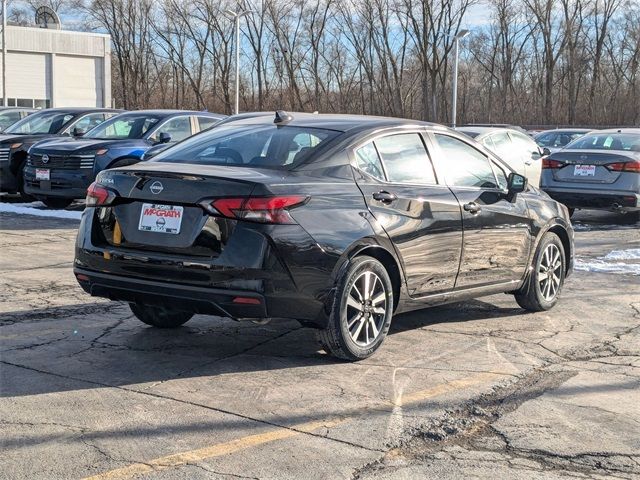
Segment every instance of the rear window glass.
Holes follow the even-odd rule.
[[[640,134],[618,133],[593,133],[584,136],[574,141],[567,146],[566,149],[585,149],[608,150],[623,150],[640,152]]]
[[[230,165],[280,169],[287,169],[308,159],[319,146],[337,136],[340,132],[323,129],[293,126],[257,125],[241,125],[235,124],[218,126],[209,131],[193,137],[160,154],[151,161],[161,162],[198,164],[205,165]]]

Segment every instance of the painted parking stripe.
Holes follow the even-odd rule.
[[[298,424],[288,428],[279,428],[259,434],[251,435],[215,445],[157,458],[144,463],[136,463],[89,477],[83,480],[103,480],[126,479],[158,471],[190,464],[195,464],[204,460],[229,454],[272,442],[297,436],[306,433],[311,433],[320,428],[330,428],[352,420],[366,412],[392,411],[379,405],[360,410],[358,414],[344,417]],[[437,385],[428,389],[397,397],[392,400],[391,405],[396,406],[405,406],[413,404],[454,391],[504,377],[509,374],[493,372],[484,372],[472,376]]]

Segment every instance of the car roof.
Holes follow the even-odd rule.
[[[359,115],[351,114],[328,114],[293,112],[281,112],[292,117],[292,119],[280,125],[316,128],[321,128],[346,132],[351,130],[367,128],[387,128],[397,126],[409,126],[414,125],[432,127],[440,129],[447,129],[444,126],[432,123],[416,120],[391,117]],[[275,112],[252,112],[228,117],[223,124],[234,123],[249,125],[274,125]]]
[[[0,106],[0,111],[13,110],[23,111],[30,112],[34,112],[38,111],[38,110],[34,108],[28,107],[4,106]]]
[[[456,130],[462,133],[469,134],[475,134],[477,138],[482,137],[489,134],[497,132],[510,132],[508,131],[516,132],[522,134],[523,132],[515,128],[507,127],[499,127],[477,126],[463,126],[461,127],[456,127]]]
[[[207,116],[214,118],[224,118],[225,115],[213,112],[203,111],[186,110],[170,109],[149,109],[145,110],[141,110],[123,111],[123,113],[134,114],[143,114],[161,116],[165,117],[174,115],[195,114]]]
[[[587,133],[593,131],[594,131],[594,129],[586,128],[558,128],[554,129],[550,129],[541,131],[536,134],[542,134],[552,132],[566,132]]]
[[[37,111],[42,112],[65,112],[72,113],[95,112],[100,112],[104,111],[111,112],[120,112],[125,110],[114,109],[110,108],[84,107],[56,107],[54,108],[50,108],[39,110]]]
[[[632,134],[636,134],[640,135],[640,128],[638,127],[623,127],[619,128],[613,128],[611,129],[597,130],[589,133],[603,133],[610,134],[615,133]]]

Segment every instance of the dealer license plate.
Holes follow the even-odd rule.
[[[595,176],[596,166],[594,165],[575,165],[574,170],[574,176]]]
[[[180,234],[180,231],[184,208],[180,206],[176,206],[153,204],[143,203],[139,224],[139,230],[143,231],[176,234]]]
[[[50,170],[48,169],[36,169],[36,180],[50,180]]]

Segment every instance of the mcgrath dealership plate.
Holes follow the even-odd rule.
[[[163,233],[174,234],[179,234],[180,230],[184,207],[177,206],[153,204],[143,203],[139,223],[139,230],[143,231]]]
[[[36,176],[36,180],[50,180],[50,170],[48,169],[36,169],[35,176]]]
[[[575,165],[574,170],[574,176],[595,176],[596,166],[594,165]]]

